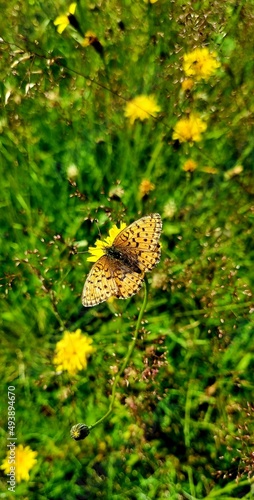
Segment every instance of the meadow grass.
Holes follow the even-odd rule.
[[[253,394],[253,172],[254,148],[253,121],[253,52],[254,34],[253,1],[246,0],[238,2],[160,1],[154,3],[119,1],[92,3],[80,0],[75,11],[79,32],[69,24],[60,35],[53,21],[60,15],[68,12],[69,4],[63,2],[9,1],[1,24],[1,115],[0,119],[1,187],[1,462],[5,459],[7,448],[8,386],[15,386],[17,442],[37,452],[37,462],[29,472],[31,477],[16,484],[15,493],[8,491],[7,478],[2,469],[0,481],[1,498],[57,499],[210,499],[252,498],[253,490],[253,445],[254,423]],[[138,338],[129,363],[116,386],[114,411],[81,442],[70,438],[70,427],[80,421],[90,426],[108,411],[114,377],[124,360],[133,337],[144,291],[125,301],[116,300],[86,309],[81,304],[82,287],[91,264],[86,261],[88,248],[115,223],[129,223],[149,213],[160,213],[163,221],[161,262],[148,276],[149,296]],[[72,375],[54,365],[55,350],[65,331],[74,332],[78,330],[93,340],[94,353],[88,360],[87,368]],[[183,56],[202,46],[216,53],[220,65],[209,78],[196,79],[189,90],[184,89]],[[161,110],[144,121],[137,119],[132,125],[125,115],[127,103],[138,95],[153,96]],[[207,124],[200,141],[173,140],[177,122],[193,113]],[[91,30],[98,42],[84,47],[81,34]],[[143,196],[140,187],[143,180],[149,180],[153,187]]]

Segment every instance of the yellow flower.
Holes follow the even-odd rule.
[[[153,4],[157,2],[159,0],[144,0],[146,4],[147,3]]]
[[[94,42],[98,40],[97,37],[95,33],[91,31],[87,31],[85,34],[84,39],[82,43],[82,46],[86,47],[87,46],[92,45]]]
[[[182,80],[181,86],[183,91],[188,91],[192,89],[194,85],[194,80],[190,78],[189,78]]]
[[[96,35],[93,31],[88,31],[85,33],[85,37],[82,43],[80,44],[84,47],[88,47],[90,44],[102,57],[104,51],[103,47],[98,39]]]
[[[13,472],[15,479],[17,483],[23,480],[28,481],[29,479],[29,472],[37,461],[35,457],[37,456],[37,452],[31,450],[29,446],[24,447],[24,446],[20,444],[16,448],[15,450],[11,450],[9,451],[0,468],[4,471],[5,474],[9,474]]]
[[[84,47],[90,46],[91,45],[102,57],[103,55],[104,50],[102,45],[94,32],[90,31],[85,32],[85,36],[83,42],[80,44]]]
[[[192,172],[197,168],[197,164],[194,160],[190,159],[187,159],[182,168],[184,171],[188,172]]]
[[[62,33],[70,23],[70,19],[69,19],[71,15],[74,15],[76,9],[77,3],[71,3],[69,10],[66,15],[61,15],[56,18],[53,25],[58,26],[57,29],[58,33]]]
[[[90,254],[91,252],[91,256],[87,258],[87,261],[94,262],[95,262],[101,257],[105,254],[105,247],[112,246],[114,240],[119,233],[126,227],[125,223],[121,222],[120,227],[118,229],[116,225],[113,225],[111,229],[109,231],[109,236],[107,237],[103,240],[96,240],[95,245],[95,247],[89,247],[88,250]]]
[[[139,191],[140,195],[142,198],[150,193],[151,190],[152,192],[155,188],[155,185],[152,183],[147,179],[143,179],[139,187]]]
[[[208,48],[198,48],[189,53],[183,55],[183,70],[187,76],[196,78],[197,80],[204,79],[208,78],[215,73],[216,69],[221,66],[220,62],[216,58],[218,53],[214,52],[209,52]]]
[[[191,113],[187,118],[183,118],[179,120],[176,124],[174,128],[173,137],[172,135],[173,140],[178,140],[181,142],[197,142],[201,140],[201,134],[206,130],[207,126],[205,122],[200,119],[197,115]]]
[[[151,117],[151,116],[156,117],[156,115],[161,109],[157,104],[154,96],[141,95],[136,97],[127,103],[125,112],[125,116],[129,119],[131,124],[133,124],[137,118],[143,121]]]
[[[57,343],[55,352],[55,356],[53,360],[54,364],[56,365],[58,370],[66,370],[71,375],[75,375],[79,371],[87,368],[87,359],[95,350],[91,345],[93,340],[86,336],[81,334],[81,330],[77,329],[76,331],[72,333],[65,330],[62,340]]]

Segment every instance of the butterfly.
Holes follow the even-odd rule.
[[[150,271],[159,262],[161,251],[159,241],[162,228],[162,223],[160,215],[156,213],[141,218],[122,230],[115,238],[111,246],[105,245],[103,251],[105,252],[95,263],[92,267],[88,275],[83,289],[82,298],[82,304],[86,307],[94,306],[113,297],[121,299],[126,299],[137,293],[141,287],[144,280],[145,272]]]

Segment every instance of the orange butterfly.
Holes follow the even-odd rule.
[[[150,270],[159,262],[161,253],[159,240],[162,228],[162,222],[159,214],[151,214],[141,218],[119,232],[113,241],[112,245],[103,244],[103,255],[95,262],[88,275],[83,289],[82,298],[82,302],[85,307],[94,306],[113,297],[124,299],[128,298],[138,292],[142,285],[145,273]]]

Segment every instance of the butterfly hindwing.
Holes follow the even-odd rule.
[[[94,306],[108,299],[113,296],[115,297],[124,299],[132,296],[139,290],[143,282],[144,275],[133,272],[127,266],[116,260],[112,259],[105,255],[104,255],[94,264],[87,278],[83,289],[82,298],[82,302],[85,307]]]
[[[103,301],[107,300],[117,292],[116,284],[112,277],[112,273],[110,267],[110,263],[108,257],[104,255],[93,265],[89,273],[84,286],[82,296],[82,302],[85,307],[93,306],[98,304]]]
[[[144,274],[134,272],[127,268],[123,273],[123,269],[119,267],[119,268],[115,273],[115,282],[117,286],[118,291],[116,295],[117,298],[124,299],[128,298],[132,296],[138,292],[142,285],[144,280]]]

